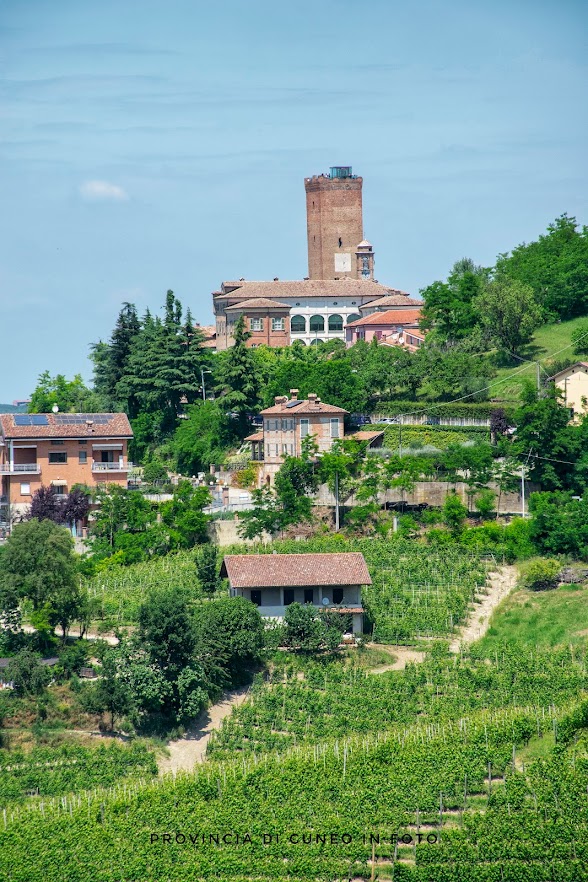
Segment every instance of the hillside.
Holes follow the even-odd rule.
[[[550,373],[549,361],[568,359],[571,364],[579,358],[573,354],[571,339],[573,331],[588,320],[588,317],[580,317],[571,320],[542,326],[536,331],[530,344],[523,349],[521,358],[530,360],[528,364],[516,362],[516,366],[503,367],[498,370],[496,379],[492,381],[492,398],[512,402],[519,399],[524,383],[528,381],[536,383],[537,367],[535,362],[539,361],[542,367],[541,374],[543,381]]]

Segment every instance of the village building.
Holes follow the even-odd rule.
[[[224,557],[220,575],[229,579],[230,596],[242,596],[254,603],[263,617],[282,619],[288,605],[296,602],[334,611],[351,616],[353,633],[363,634],[363,608],[361,592],[362,586],[373,584],[362,553],[346,553],[267,554],[229,555]]]
[[[42,485],[54,487],[56,493],[64,497],[75,484],[82,484],[91,488],[108,483],[114,483],[126,488],[128,471],[127,445],[133,435],[127,416],[123,413],[81,414],[61,413],[41,414],[0,414],[0,499],[5,507],[10,505],[13,514],[22,514],[27,511],[33,495]]]
[[[588,413],[588,362],[578,362],[558,372],[551,378],[557,388],[561,391],[563,396],[562,400],[565,407],[569,408],[571,418],[577,422],[580,418]]]
[[[328,451],[334,442],[344,437],[344,417],[348,412],[342,408],[322,402],[316,394],[309,394],[307,399],[298,399],[298,389],[291,389],[291,399],[286,396],[276,396],[274,405],[260,412],[264,424],[261,430],[247,437],[245,441],[251,444],[251,460],[261,463],[258,479],[259,485],[272,485],[276,474],[283,463],[285,456],[301,456],[304,439],[312,435],[320,453]]]
[[[222,282],[219,291],[212,293],[216,328],[216,350],[221,351],[234,345],[234,329],[239,318],[244,317],[246,329],[252,334],[246,345],[253,347],[263,344],[274,347],[289,345],[297,341],[305,345],[313,345],[335,339],[346,340],[346,327],[362,318],[364,309],[375,310],[379,302],[386,302],[386,307],[413,308],[420,306],[420,301],[411,299],[406,293],[380,284],[374,278],[374,247],[364,238],[362,210],[362,178],[352,174],[351,166],[331,167],[329,175],[320,175],[305,179],[307,221],[308,276],[302,280],[286,281],[276,278],[272,281],[251,281],[243,279]]]
[[[347,325],[346,334],[346,346],[351,346],[360,340],[370,343],[374,338],[379,341],[402,346],[406,344],[408,348],[416,349],[424,338],[418,329],[421,316],[421,308],[405,309],[394,308],[384,311],[375,311]]]

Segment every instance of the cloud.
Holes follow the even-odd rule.
[[[129,197],[125,190],[118,186],[107,181],[93,180],[89,180],[80,185],[79,192],[83,199],[90,201],[100,201],[104,200],[119,201],[127,201]]]

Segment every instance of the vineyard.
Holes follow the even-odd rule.
[[[560,744],[558,750],[520,771],[516,752],[529,743],[551,738],[560,725],[572,737],[574,715],[532,709],[476,713],[452,723],[391,729],[387,734],[363,735],[220,763],[211,762],[194,774],[145,785],[84,794],[69,799],[6,814],[0,820],[0,877],[7,882],[132,882],[166,882],[181,879],[239,881],[247,879],[301,882],[373,878],[371,859],[380,879],[438,882],[488,882],[492,880],[579,882],[588,879],[588,759],[584,737]]]
[[[490,660],[482,656],[459,658],[439,651],[421,664],[409,666],[403,674],[374,675],[364,668],[337,658],[320,661],[295,659],[284,653],[265,682],[258,678],[253,687],[250,701],[234,710],[208,743],[208,755],[229,760],[232,756],[284,749],[302,743],[343,737],[352,733],[385,731],[396,724],[413,724],[419,720],[441,723],[458,719],[478,710],[531,705],[541,707],[561,705],[572,700],[588,686],[585,654],[567,649],[540,653],[519,647],[514,651],[503,650]]]
[[[20,751],[0,752],[0,808],[33,795],[41,798],[66,794],[83,789],[113,785],[122,779],[149,778],[157,773],[157,766],[153,755],[143,744],[134,744],[127,747],[114,744],[108,746],[102,745],[92,749],[73,744],[65,744],[57,748],[38,747],[26,753]]]
[[[131,624],[137,621],[139,607],[151,590],[158,588],[176,588],[189,590],[194,597],[200,597],[201,593],[196,574],[193,551],[182,551],[125,567],[119,566],[100,572],[87,581],[89,594],[97,606],[96,613],[97,618],[113,620],[118,624]]]
[[[489,563],[481,561],[479,557],[457,546],[444,548],[442,552],[435,552],[430,548],[414,541],[399,539],[347,539],[336,536],[303,541],[281,541],[253,547],[235,547],[227,549],[227,553],[270,553],[275,550],[281,553],[360,551],[365,557],[373,583],[363,591],[364,606],[370,619],[375,624],[374,637],[380,643],[408,643],[416,639],[449,636],[464,619],[469,606],[475,598],[484,592]]]
[[[403,451],[409,448],[417,449],[428,446],[443,450],[450,444],[462,444],[466,442],[474,443],[480,441],[489,442],[489,429],[477,427],[464,427],[414,426],[403,426],[384,424],[377,424],[369,428],[384,429],[384,447],[393,450],[399,449],[401,442]]]

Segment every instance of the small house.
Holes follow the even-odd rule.
[[[363,633],[363,609],[361,592],[362,586],[373,584],[362,553],[345,553],[257,554],[228,555],[224,558],[220,575],[229,579],[230,596],[241,596],[252,601],[259,609],[261,616],[282,620],[288,605],[295,602],[302,604],[309,603],[317,607],[351,615],[354,633]]]

